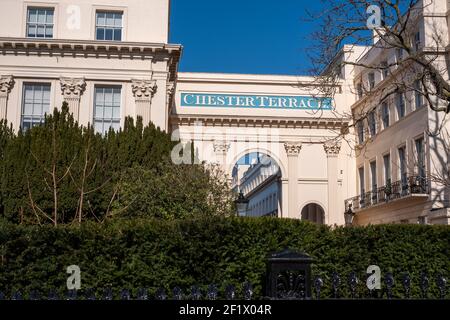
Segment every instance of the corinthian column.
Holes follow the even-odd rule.
[[[10,74],[6,76],[1,76],[0,79],[0,120],[6,119],[7,113],[7,102],[9,94],[15,83],[13,78]]]
[[[283,212],[283,216],[287,218],[295,218],[298,214],[298,207],[297,209],[298,201],[298,158],[302,147],[302,143],[298,142],[285,142],[284,145],[287,154],[288,160],[288,208],[282,208],[284,212],[287,209],[287,215]]]
[[[216,140],[215,140],[213,144],[214,151],[216,155],[216,158],[219,159],[219,162],[222,166],[224,171],[226,172],[227,168],[227,155],[228,151],[230,148],[230,143],[226,141]]]
[[[157,90],[156,80],[132,80],[132,90],[135,98],[136,106],[136,115],[142,117],[143,123],[144,126],[150,123],[151,117],[151,102],[153,97]]]
[[[338,175],[338,158],[341,147],[341,142],[328,142],[324,144],[324,149],[326,153],[327,157],[327,167],[328,189],[328,208],[327,213],[325,219],[325,224],[331,224],[338,223],[342,220],[338,217],[344,213],[339,212],[339,206],[338,202],[339,198]]]
[[[68,103],[69,111],[73,116],[75,121],[79,121],[79,113],[81,97],[84,92],[86,88],[86,83],[84,78],[65,78],[61,77],[60,80],[61,89],[64,101]]]

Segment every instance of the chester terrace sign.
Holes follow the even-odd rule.
[[[277,96],[255,95],[212,94],[196,93],[181,93],[181,107],[211,107],[234,108],[274,109],[285,109],[308,110],[332,110],[332,99],[329,98],[298,96]]]

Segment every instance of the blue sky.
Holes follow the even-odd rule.
[[[306,52],[311,49],[310,34],[316,24],[304,20],[306,9],[317,12],[320,8],[320,1],[314,0],[307,1],[303,0],[172,0],[170,42],[182,44],[185,48],[179,71],[190,72],[214,72],[237,73],[274,74],[305,74],[309,64]]]

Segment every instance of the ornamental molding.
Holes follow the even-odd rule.
[[[338,155],[340,152],[341,146],[341,142],[337,142],[333,141],[331,142],[325,142],[323,146],[325,151],[328,156],[338,156]]]
[[[286,152],[288,156],[298,156],[300,153],[302,147],[302,143],[300,142],[285,142],[284,145]]]
[[[86,82],[84,78],[70,78],[60,77],[60,82],[62,94],[63,95],[65,99],[79,99],[86,89]]]
[[[2,96],[6,97],[11,91],[15,83],[13,76],[10,75],[0,76],[0,96]]]
[[[217,153],[222,154],[226,154],[230,148],[230,143],[226,141],[214,141],[213,148],[214,146],[214,152]]]
[[[138,100],[151,100],[155,93],[156,93],[157,89],[156,81],[154,80],[138,80],[134,79],[133,81],[132,79],[132,90],[133,94],[137,101]]]
[[[170,82],[169,84],[168,82],[167,89],[167,95],[170,97],[168,98],[172,97],[175,92],[175,84],[174,82]]]

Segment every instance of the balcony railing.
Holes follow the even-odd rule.
[[[405,179],[400,180],[360,195],[346,200],[345,205],[346,211],[350,206],[354,210],[364,209],[375,205],[406,197],[411,195],[424,194],[429,194],[429,187],[428,178],[424,176],[412,176]]]

